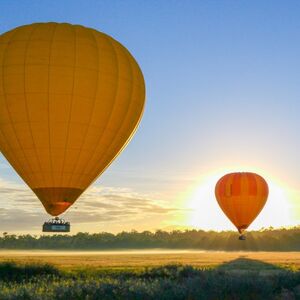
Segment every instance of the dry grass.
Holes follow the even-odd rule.
[[[229,269],[236,265],[231,263],[242,259],[257,261],[264,263],[264,266],[276,267],[277,266],[291,269],[296,271],[300,269],[300,252],[214,252],[192,251],[150,251],[118,251],[88,252],[54,251],[0,251],[0,262],[9,261],[13,261],[19,264],[28,263],[47,263],[62,268],[69,268],[73,269],[89,267],[106,268],[123,268],[152,267],[170,264],[180,264],[191,265],[197,267],[214,267],[222,265],[228,266]],[[257,269],[263,266],[258,264]]]

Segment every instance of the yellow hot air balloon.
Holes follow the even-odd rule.
[[[217,183],[215,189],[215,196],[222,210],[239,231],[241,240],[245,239],[243,233],[258,215],[263,208],[267,200],[269,189],[268,191],[268,186],[264,178],[257,174],[249,172],[237,172],[224,175]]]
[[[49,214],[57,216],[64,212],[82,193],[108,166],[129,141],[137,127],[142,115],[145,99],[145,87],[142,73],[136,61],[124,46],[109,36],[90,28],[63,23],[38,23],[19,27],[0,35],[0,150],[12,166],[38,197]]]

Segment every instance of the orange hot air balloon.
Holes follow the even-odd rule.
[[[38,23],[19,27],[0,35],[0,150],[13,167],[38,197],[49,214],[56,216],[64,212],[105,169],[127,144],[135,131],[141,118],[145,100],[145,88],[143,76],[137,63],[125,47],[109,36],[96,30],[77,25],[50,23]]]
[[[266,203],[268,195],[268,186],[265,180],[258,174],[247,172],[241,173],[231,173],[224,176],[217,182],[215,189],[215,196],[221,208],[225,214],[236,227],[241,235],[240,239],[245,239],[243,233],[258,215]]]

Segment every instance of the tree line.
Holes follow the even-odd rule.
[[[74,235],[60,234],[35,236],[30,234],[24,235],[17,235],[5,233],[0,238],[0,249],[49,249],[72,250],[99,250],[122,249],[151,249],[155,248],[170,249],[186,249],[232,251],[238,250],[261,251],[300,251],[300,226],[287,229],[283,228],[277,229],[270,228],[257,231],[250,231],[246,233],[247,239],[239,242],[237,233],[232,231],[222,231],[222,232],[198,230],[188,230],[182,231],[178,230],[168,231],[158,230],[154,232],[147,231],[139,232],[137,231],[123,232],[115,234],[104,232],[91,234],[89,233],[81,232]]]

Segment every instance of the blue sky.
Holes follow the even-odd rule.
[[[259,172],[278,189],[284,190],[285,196],[279,193],[271,195],[269,211],[279,211],[286,203],[288,216],[280,225],[291,225],[300,223],[300,160],[299,156],[300,146],[299,130],[300,126],[300,34],[300,1],[211,1],[57,1],[26,1],[2,0],[0,4],[0,34],[20,25],[37,22],[66,22],[94,28],[110,35],[127,47],[139,63],[145,77],[147,93],[146,110],[138,131],[132,141],[119,157],[75,206],[65,216],[75,224],[75,229],[118,231],[125,228],[150,229],[188,226],[190,203],[194,201],[189,198],[205,181],[205,177],[233,170],[247,170]],[[40,224],[47,217],[38,202],[2,157],[0,161],[0,185],[19,192],[10,195],[12,203],[19,203],[26,193],[28,197],[26,209],[14,212],[15,205],[7,205],[5,193],[0,194],[0,202],[5,203],[3,215],[12,223],[1,221],[7,230],[20,232],[26,222],[38,232]],[[218,211],[217,217],[224,226],[205,223],[205,228],[224,229],[233,228]],[[127,222],[119,221],[127,199],[134,206],[123,219]],[[262,214],[256,226],[271,226],[273,221]],[[17,213],[22,220],[17,227],[12,218]],[[91,211],[99,206],[99,214],[91,218]],[[214,201],[212,190],[206,201]],[[204,224],[199,213],[199,227]],[[90,201],[97,205],[89,207]],[[108,207],[113,202],[117,207]]]

